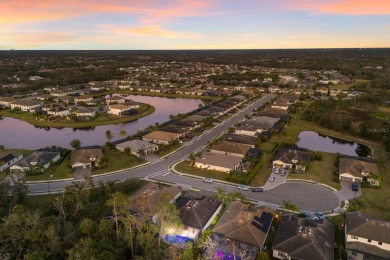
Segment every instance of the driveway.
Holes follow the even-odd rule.
[[[161,158],[154,154],[149,154],[142,157],[142,159],[144,159],[148,161],[149,162],[154,163],[162,160]]]
[[[74,170],[73,175],[73,179],[76,180],[84,180],[85,176],[91,176],[91,168],[87,168],[85,169],[82,167],[75,167]]]
[[[340,184],[342,188],[338,191],[334,193],[339,197],[340,201],[343,201],[353,199],[358,197],[361,196],[361,188],[359,184],[359,190],[357,191],[353,191],[352,188],[352,183],[347,181],[340,181]]]
[[[264,190],[269,190],[274,188],[284,183],[286,183],[286,181],[289,171],[286,171],[286,175],[284,176],[283,176],[279,173],[280,174],[276,174],[274,171],[274,169],[273,168],[269,177],[275,177],[275,181],[272,182],[268,180],[264,186],[263,187]]]

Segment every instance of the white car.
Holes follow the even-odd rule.
[[[275,177],[271,176],[270,178],[269,176],[269,181],[272,182],[276,181],[275,180]]]
[[[240,185],[236,187],[239,189],[244,190],[249,190],[249,187],[244,185]]]
[[[209,178],[203,178],[203,182],[212,183],[213,183],[213,179]]]

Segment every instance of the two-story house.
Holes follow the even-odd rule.
[[[390,222],[387,222],[373,219],[366,216],[360,212],[346,212],[345,237],[345,247],[347,255],[347,259],[352,260],[377,259],[379,260],[390,259]]]

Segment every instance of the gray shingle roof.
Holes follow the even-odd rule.
[[[366,216],[360,212],[346,212],[346,228],[348,234],[369,239],[386,243],[390,245],[390,222],[388,222],[372,219]]]
[[[334,248],[333,248],[335,237],[335,230],[334,225],[326,220],[318,221],[313,221],[299,218],[292,214],[288,214],[281,217],[281,221],[273,244],[272,249],[284,252],[295,259],[310,260],[314,259],[319,260],[333,260]]]
[[[219,201],[208,196],[204,196],[196,197],[193,194],[188,196],[184,196],[176,201],[176,205],[180,213],[180,217],[184,225],[190,227],[199,229],[203,229],[206,225],[210,219],[218,209],[221,205],[223,203]]]

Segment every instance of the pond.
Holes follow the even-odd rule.
[[[299,147],[304,148],[315,151],[319,151],[333,153],[339,153],[345,155],[354,156],[365,157],[369,156],[371,151],[369,147],[361,144],[334,137],[326,136],[313,131],[304,131],[299,134],[299,141],[295,144]]]
[[[69,128],[63,128],[37,127],[23,121],[17,119],[5,117],[0,121],[0,145],[4,145],[6,149],[35,149],[55,145],[67,148],[70,147],[69,143],[74,139],[79,139],[82,146],[101,145],[106,142],[105,135],[105,130],[111,130],[114,135],[113,141],[120,139],[119,133],[122,129],[126,130],[128,135],[132,135],[137,133],[137,131],[145,128],[156,123],[162,123],[168,121],[171,114],[175,115],[179,113],[186,113],[196,109],[204,102],[199,99],[175,98],[154,97],[146,96],[130,95],[129,97],[135,101],[149,104],[155,107],[156,111],[152,114],[132,122],[112,125],[106,125],[83,129]]]

